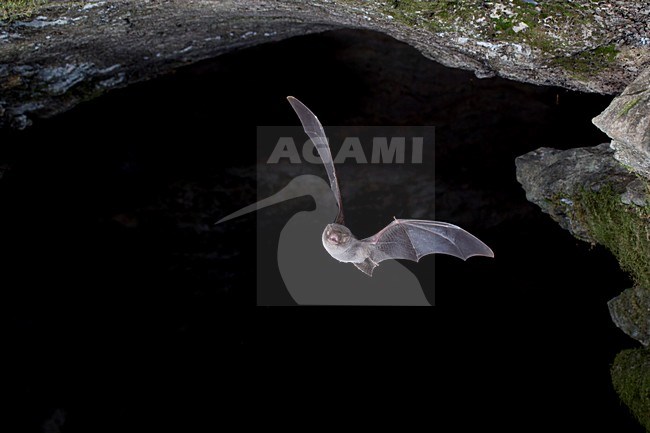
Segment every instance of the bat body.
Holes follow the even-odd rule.
[[[392,259],[408,259],[416,262],[425,255],[438,253],[451,255],[465,260],[473,255],[494,257],[492,250],[480,240],[461,228],[452,224],[436,221],[405,219],[396,219],[375,235],[361,240],[357,239],[345,225],[341,197],[331,152],[322,126],[317,118],[304,104],[292,97],[287,98],[300,119],[304,129],[314,144],[325,166],[332,190],[335,196],[339,211],[334,223],[327,225],[322,234],[323,246],[331,256],[341,262],[352,263],[360,270],[370,276],[381,261]]]
[[[392,259],[406,259],[418,262],[421,257],[429,254],[442,253],[455,256],[464,260],[475,255],[494,257],[491,249],[478,239],[458,226],[442,222],[421,220],[403,219],[396,219],[384,229],[370,238],[359,240],[355,238],[347,227],[337,224],[328,224],[323,233],[323,245],[330,255],[341,262],[352,263],[363,272],[371,276],[374,269],[382,261]]]

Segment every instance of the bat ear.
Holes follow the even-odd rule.
[[[379,265],[368,258],[366,258],[363,262],[355,263],[354,264],[356,267],[367,275],[371,277],[372,277],[373,269]]]

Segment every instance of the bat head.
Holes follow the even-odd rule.
[[[332,224],[326,225],[326,227],[323,233],[323,243],[327,245],[334,246],[343,246],[347,244],[352,236],[351,232],[347,227],[337,224]]]

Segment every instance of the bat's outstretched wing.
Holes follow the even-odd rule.
[[[404,219],[397,219],[373,236],[361,241],[368,244],[369,258],[357,267],[364,272],[370,275],[379,262],[390,259],[405,259],[417,261],[425,255],[438,253],[451,255],[465,260],[470,257],[477,255],[481,256],[494,257],[493,251],[476,237],[459,227],[448,223],[435,221]]]
[[[331,188],[334,193],[338,206],[339,212],[335,222],[344,226],[344,221],[342,204],[340,191],[333,161],[327,138],[326,138],[324,130],[319,120],[309,109],[296,98],[291,96],[286,97],[298,116],[303,126],[305,132],[311,139],[318,152],[326,170],[330,183]]]

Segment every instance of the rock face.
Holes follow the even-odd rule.
[[[606,94],[619,93],[650,61],[648,22],[649,6],[630,1],[619,1],[597,6],[590,1],[527,3],[503,0],[478,5],[473,2],[418,2],[407,0],[388,2],[328,1],[301,2],[286,0],[269,2],[256,0],[224,1],[208,0],[189,2],[182,0],[117,0],[82,2],[47,2],[30,16],[14,16],[0,26],[0,127],[24,128],[35,118],[51,116],[113,88],[120,87],[170,71],[179,66],[254,45],[331,29],[360,28],[383,32],[415,47],[428,57],[448,66],[473,70],[480,77],[497,75],[515,80]]]
[[[575,237],[593,243],[601,243],[615,255],[622,269],[630,273],[635,283],[634,287],[625,291],[609,302],[609,310],[614,323],[627,334],[647,346],[650,342],[650,270],[648,262],[650,251],[650,227],[647,208],[649,192],[648,185],[614,159],[614,150],[606,143],[594,147],[573,149],[562,151],[546,148],[540,148],[516,159],[517,178],[526,191],[527,199],[536,204],[564,228],[570,231]]]
[[[615,324],[628,335],[637,340],[646,346],[650,345],[650,316],[648,313],[650,310],[650,290],[636,287],[632,288],[626,290],[617,297],[609,301],[608,305],[611,316]]]
[[[540,148],[516,159],[517,177],[526,191],[527,199],[536,204],[564,228],[568,230],[576,237],[585,241],[602,244],[614,254],[622,269],[630,273],[635,283],[634,287],[625,291],[608,303],[613,322],[627,334],[647,346],[650,342],[650,269],[647,261],[650,245],[647,205],[649,193],[648,185],[614,159],[614,150],[606,143],[594,147],[573,149],[562,151],[546,148]]]
[[[600,115],[593,119],[593,123],[612,138],[611,146],[615,151],[615,158],[650,180],[650,68],[648,68],[631,84],[626,88],[620,96],[616,97],[608,108]]]
[[[517,179],[525,189],[527,199],[536,204],[564,228],[580,239],[591,242],[595,242],[588,229],[579,221],[571,217],[574,204],[573,196],[582,189],[598,190],[604,186],[613,187],[617,193],[640,200],[635,193],[637,185],[635,176],[614,159],[614,151],[605,143],[597,146],[571,149],[563,151],[550,148],[541,148],[515,159]]]

